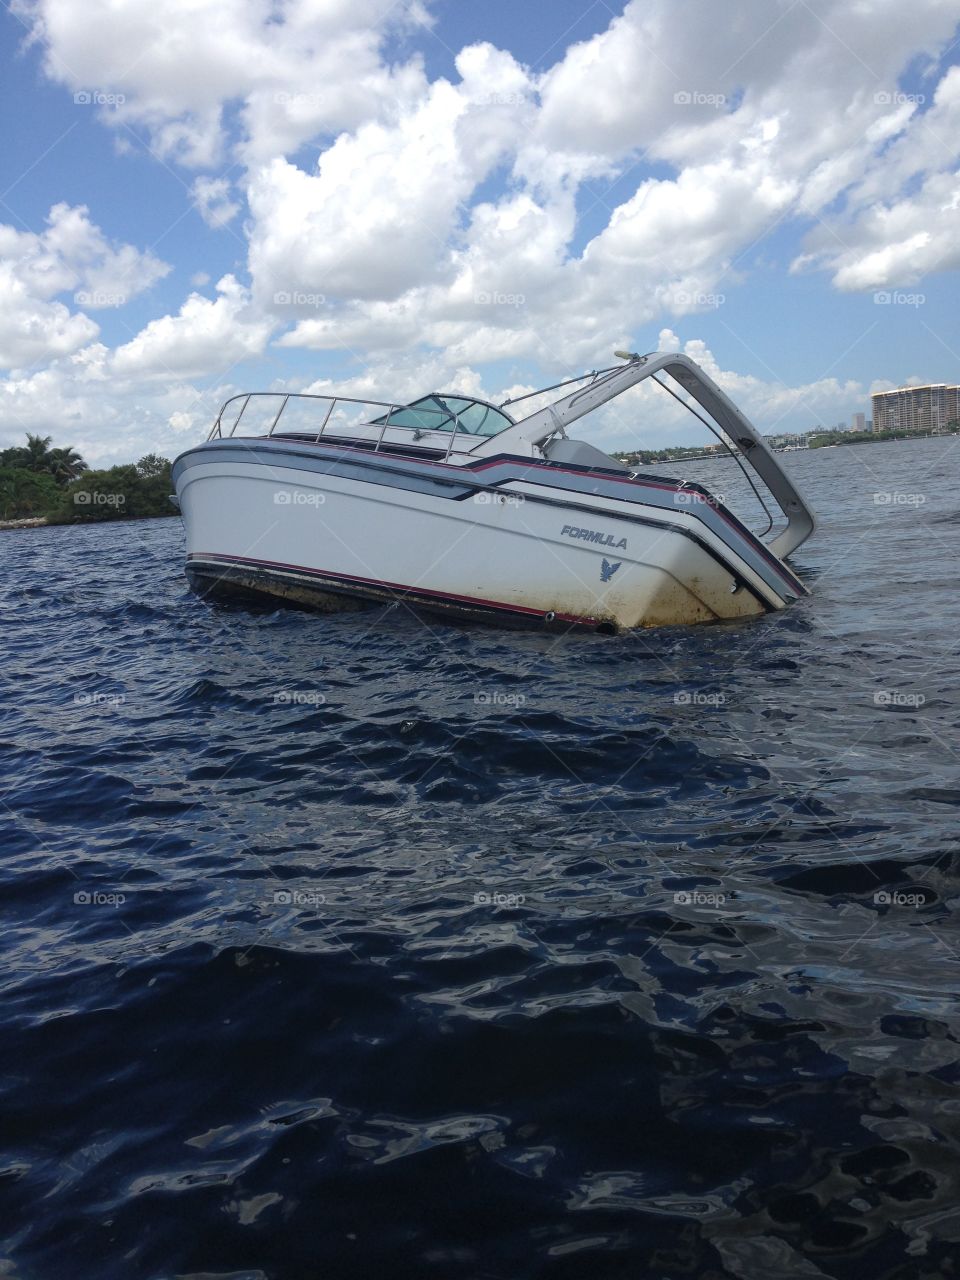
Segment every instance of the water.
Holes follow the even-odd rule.
[[[956,443],[932,440],[835,449],[787,459],[823,521],[794,563],[815,594],[779,615],[737,626],[570,638],[418,623],[396,610],[335,617],[205,606],[185,591],[179,521],[2,533],[2,1044],[4,1276],[78,1280],[429,1277],[924,1277],[948,1273],[958,1258],[958,786],[960,509]],[[731,485],[728,463],[713,462],[715,488]]]

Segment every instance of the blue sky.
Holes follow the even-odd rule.
[[[222,398],[244,388],[342,385],[354,394],[401,398],[445,386],[498,397],[607,361],[614,346],[680,346],[702,362],[763,429],[797,430],[869,410],[869,390],[912,381],[960,381],[957,269],[960,265],[960,0],[915,0],[907,30],[893,0],[762,0],[529,4],[436,0],[130,0],[117,14],[106,0],[18,0],[0,11],[0,96],[4,142],[0,157],[0,446],[37,430],[105,462],[157,449],[171,456],[201,437]],[[610,446],[699,438],[671,409],[646,406],[634,423],[603,428]]]

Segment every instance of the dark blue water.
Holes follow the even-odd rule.
[[[178,520],[0,533],[2,564],[2,1078],[2,1274],[26,1280],[417,1278],[923,1277],[955,1273],[960,1243],[958,824],[960,445],[932,440],[796,455],[791,466],[822,514],[821,531],[794,562],[815,593],[787,611],[746,625],[576,638],[425,624],[397,609],[337,617],[208,606],[186,593]],[[722,491],[732,482],[719,461],[703,475]]]

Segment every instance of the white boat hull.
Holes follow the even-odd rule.
[[[416,608],[505,623],[575,625],[605,630],[743,618],[780,608],[805,590],[793,573],[725,510],[673,481],[633,480],[608,472],[588,472],[503,456],[468,465],[386,458],[350,448],[266,439],[212,440],[178,459],[173,473],[187,537],[187,574],[195,590],[216,594],[256,594],[324,609],[352,608],[365,601],[401,601]]]

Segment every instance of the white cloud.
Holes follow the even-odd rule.
[[[194,432],[198,429],[198,414],[194,412],[188,412],[181,410],[176,410],[169,416],[168,423],[171,430],[179,434]]]
[[[430,22],[421,0],[201,0],[155,0],[117,5],[114,0],[14,0],[15,11],[30,23],[35,38],[44,44],[47,74],[74,92],[101,93],[123,100],[102,111],[103,120],[114,127],[145,127],[158,154],[192,167],[209,168],[219,163],[226,149],[224,122],[228,106],[242,105],[246,129],[244,148],[249,156],[265,160],[291,150],[318,133],[355,127],[368,117],[371,103],[406,94],[423,83],[417,64],[394,70],[383,65],[379,55],[386,32]]]
[[[64,292],[76,292],[75,302],[91,309],[120,306],[167,275],[171,268],[149,251],[141,252],[131,245],[111,243],[99,228],[90,221],[87,207],[58,203],[52,207],[47,218],[47,228],[39,233],[19,231],[10,225],[0,225],[0,260],[7,262],[15,276],[34,297],[47,299]]]
[[[857,380],[841,380],[834,377],[821,377],[809,383],[793,386],[777,380],[768,381],[722,368],[715,355],[701,339],[691,339],[681,345],[675,334],[668,330],[661,332],[658,346],[662,349],[681,350],[703,368],[749,417],[760,430],[766,433],[782,430],[846,420],[850,412],[867,407],[867,392]]]
[[[217,283],[218,298],[212,301],[195,292],[189,296],[176,316],[167,315],[149,322],[141,332],[114,352],[111,361],[112,369],[121,377],[146,379],[188,378],[226,370],[248,357],[261,353],[270,334],[271,322],[251,314],[249,293],[229,274]]]
[[[131,245],[111,243],[90,220],[87,207],[58,203],[50,209],[46,229],[38,233],[18,230],[10,225],[0,224],[0,366],[17,368],[66,354],[93,340],[99,332],[97,324],[82,312],[74,312],[56,295],[71,294],[74,305],[90,310],[119,307],[169,273],[170,267],[148,252],[139,251]]]
[[[834,216],[807,239],[807,252],[793,263],[794,270],[825,268],[833,271],[833,283],[841,290],[862,290],[914,284],[927,274],[960,268],[960,67],[951,67],[939,82],[929,109],[920,110],[910,101],[899,106],[898,115],[901,126],[892,145],[874,157],[851,195],[849,206],[842,216]]]
[[[911,123],[914,107],[897,99],[896,76],[912,56],[944,41],[955,24],[937,0],[918,0],[905,45],[900,8],[891,0],[865,0],[853,10],[835,0],[817,16],[807,7],[748,0],[730,23],[706,0],[695,0],[681,30],[666,3],[631,3],[606,31],[573,49],[539,82],[483,46],[460,55],[461,86],[439,85],[398,123],[343,136],[321,156],[319,178],[284,162],[254,178],[251,264],[260,298],[301,287],[322,292],[324,307],[286,313],[295,324],[280,341],[283,345],[374,352],[423,342],[459,362],[481,363],[506,357],[562,361],[573,366],[603,359],[625,328],[706,309],[738,285],[741,257],[781,223],[814,213],[823,221],[841,197],[890,259],[896,225],[871,232],[857,202],[866,199],[865,171],[884,171],[885,157]],[[501,126],[499,157],[512,154],[517,189],[454,217],[448,192],[461,212],[486,170],[463,160],[463,126],[476,99],[470,74],[491,86],[486,102],[513,103],[512,129]],[[606,225],[576,254],[575,197],[587,175],[604,208],[602,174],[615,174],[644,150],[673,174],[637,179],[635,191],[606,206]],[[925,224],[935,197],[945,206],[934,244],[907,239],[907,255],[919,265],[949,263],[950,205],[940,183],[917,208],[896,209],[893,222]],[[813,242],[805,263],[836,270],[847,265]],[[436,155],[423,159],[406,140],[428,127]],[[836,274],[840,287],[868,287],[876,272],[868,260],[861,284],[854,275]],[[903,139],[903,154],[918,154],[915,136]],[[960,131],[944,118],[941,131],[953,139]],[[915,182],[917,169],[902,162],[905,178]],[[937,98],[950,99],[948,72]],[[506,302],[479,306],[477,299],[493,297]],[[918,167],[932,164],[927,146]]]
[[[511,57],[484,44],[465,49],[456,60],[462,80],[458,87],[439,79],[415,108],[402,112],[394,125],[368,122],[352,134],[343,134],[321,156],[317,171],[309,174],[285,159],[277,159],[253,173],[248,198],[254,221],[250,247],[250,266],[258,296],[268,304],[276,293],[291,294],[299,290],[343,297],[388,300],[409,289],[449,278],[461,205],[503,156],[517,145],[523,133],[523,112],[501,99],[522,99],[527,82],[524,72]]]
[[[416,285],[394,300],[353,301],[341,306],[331,297],[329,304],[303,320],[280,339],[281,345],[320,349],[382,352],[423,342],[443,350],[454,363],[482,362],[508,355],[539,355],[541,344],[531,328],[529,301],[541,314],[551,305],[562,308],[570,287],[563,274],[566,246],[575,224],[572,200],[543,206],[527,194],[475,206],[461,246],[448,252],[439,280],[429,285]]]
[[[218,229],[224,227],[237,215],[241,207],[238,202],[230,198],[231,186],[228,179],[200,176],[194,181],[192,190],[194,201],[203,219],[211,228]]]
[[[510,381],[526,382],[529,363],[560,376],[606,360],[641,328],[705,311],[743,282],[753,249],[776,227],[815,228],[795,264],[848,291],[911,283],[959,264],[960,69],[933,71],[960,15],[954,2],[914,0],[906,24],[900,0],[739,0],[732,10],[711,0],[687,0],[681,22],[670,0],[630,0],[605,31],[570,48],[541,76],[486,42],[460,50],[450,79],[428,80],[422,57],[393,42],[398,31],[430,23],[418,0],[187,0],[16,0],[45,52],[48,74],[71,91],[97,88],[125,99],[101,117],[123,137],[123,125],[146,131],[162,158],[198,169],[189,197],[206,221],[247,239],[247,262],[220,281],[216,299],[193,293],[176,314],[158,316],[114,352],[94,343],[98,327],[56,295],[95,293],[85,310],[148,288],[168,268],[129,245],[109,245],[83,210],[56,206],[44,233],[0,230],[8,309],[0,318],[0,356],[50,361],[58,397],[72,387],[84,418],[94,380],[122,400],[138,385],[156,398],[165,379],[179,386],[261,353],[275,330],[279,347],[351,353],[366,371],[355,383],[389,396],[416,392],[456,377],[480,384],[491,361],[510,362]],[[793,388],[716,371],[767,419],[846,416],[857,385],[828,378]],[[194,429],[193,408],[164,400],[156,418],[170,439]],[[19,379],[18,402],[33,411],[55,399],[45,382]],[[926,102],[913,102],[900,92],[899,78],[924,63]]]
[[[41,360],[65,354],[94,339],[99,331],[98,326],[85,315],[71,313],[63,303],[46,301],[31,295],[23,281],[18,279],[12,266],[0,261],[0,367],[21,368]]]
[[[172,458],[190,443],[202,439],[211,425],[221,404],[239,388],[226,383],[202,390],[185,380],[176,378],[154,383],[120,377],[112,366],[108,349],[101,344],[94,344],[69,356],[53,360],[46,368],[31,374],[14,374],[0,381],[0,448],[21,443],[25,432],[53,435],[57,445],[73,445],[91,465],[105,466],[133,461],[152,451]]]

